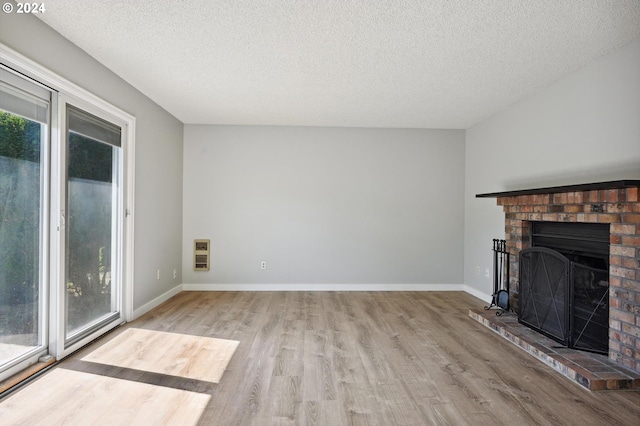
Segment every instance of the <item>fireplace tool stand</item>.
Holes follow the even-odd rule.
[[[490,305],[484,307],[485,311],[497,307],[496,315],[501,316],[504,312],[509,310],[509,254],[506,249],[506,240],[493,239],[493,265],[494,271],[493,278],[494,286],[492,298]]]

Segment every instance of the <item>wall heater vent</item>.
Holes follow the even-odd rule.
[[[194,242],[194,271],[206,271],[210,270],[210,239],[195,239]]]

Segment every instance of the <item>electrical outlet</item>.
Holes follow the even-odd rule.
[[[481,273],[480,266],[476,266],[476,275],[480,275]]]
[[[267,268],[267,263],[266,261],[262,261],[260,265],[260,266],[262,270],[266,270]]]
[[[486,268],[485,271],[485,276],[486,278],[490,278],[490,272],[489,268]]]
[[[160,280],[160,269],[158,269],[157,272],[157,280]]]
[[[173,279],[176,279],[177,277],[177,269],[174,269],[173,272]]]

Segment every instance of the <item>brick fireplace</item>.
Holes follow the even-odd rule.
[[[494,197],[505,212],[505,235],[507,250],[510,254],[510,305],[517,314],[519,303],[519,251],[531,247],[531,222],[580,222],[609,224],[610,235],[609,276],[609,335],[608,358],[614,362],[640,373],[640,181],[619,181],[515,191],[477,195],[477,197]]]

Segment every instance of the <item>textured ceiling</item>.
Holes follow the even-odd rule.
[[[37,16],[185,123],[370,127],[445,128],[465,129],[601,56],[640,37],[640,0],[449,0],[145,0],[59,0],[46,2],[46,13]]]

